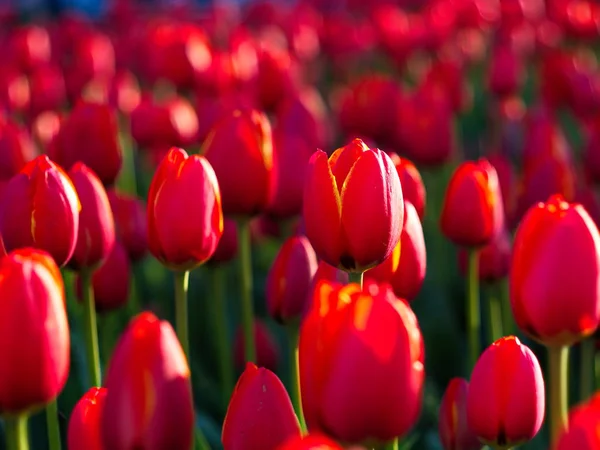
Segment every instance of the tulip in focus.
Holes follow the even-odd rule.
[[[289,397],[283,384],[275,374],[267,369],[258,367],[252,363],[248,363],[244,372],[239,379],[231,398],[223,425],[222,440],[224,450],[276,450],[289,439],[300,436],[300,427]]]
[[[319,150],[313,154],[310,161],[305,184],[303,214],[307,235],[318,257],[330,264],[350,272],[362,272],[382,262],[390,255],[400,239],[404,214],[403,197],[399,178],[393,163],[389,156],[378,149],[370,149],[359,139],[355,139],[350,144],[336,150],[328,160],[326,153]]]
[[[545,394],[544,380],[538,360],[531,350],[525,346],[514,335],[499,339],[486,349],[477,362],[472,372],[467,399],[467,411],[469,427],[481,441],[493,448],[507,448],[520,445],[530,440],[538,433],[544,420]]]
[[[103,450],[100,431],[100,425],[101,413],[107,393],[106,389],[102,387],[93,387],[84,394],[75,406],[71,414],[69,421],[67,442],[69,450]]]
[[[467,405],[468,383],[464,378],[453,378],[448,385],[441,401],[439,413],[439,434],[444,450],[481,450],[481,444],[476,436],[469,427],[467,416]]]

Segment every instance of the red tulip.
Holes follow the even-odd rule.
[[[4,414],[19,413],[42,406],[56,398],[65,385],[69,373],[70,357],[70,341],[65,302],[65,295],[63,282],[59,269],[48,253],[30,248],[24,248],[12,252],[0,259],[0,338],[5,344],[0,352],[0,409]],[[18,341],[19,345],[7,345]]]
[[[402,190],[397,172],[390,157],[379,149],[369,149],[360,139],[356,139],[349,144],[335,151],[328,161],[326,152],[318,150],[310,159],[304,194],[304,219],[307,235],[318,257],[332,265],[348,271],[363,271],[377,265],[388,257],[400,239],[404,213]]]
[[[25,113],[30,102],[31,95],[29,82],[27,76],[16,67],[12,67],[9,65],[4,65],[0,71],[0,103],[2,106],[1,110],[4,110],[10,114],[19,113]]]
[[[77,239],[79,226],[79,211],[81,207],[75,188],[66,173],[46,156],[39,156],[24,167],[21,172],[11,179],[4,189],[3,200],[0,210],[0,231],[7,251],[25,247],[33,247],[48,251],[59,266],[64,265],[73,255]]]
[[[516,233],[510,275],[510,299],[514,317],[518,327],[530,336],[546,345],[570,345],[593,333],[600,323],[600,235],[594,222],[581,205],[567,203],[560,195],[550,197],[546,203],[540,203],[529,210],[523,219]]]
[[[470,108],[471,98],[471,94],[466,83],[465,66],[464,62],[457,58],[445,58],[436,58],[433,62],[424,78],[424,85],[429,85],[433,88],[439,88],[445,90],[448,94],[453,111],[457,112],[466,111]],[[451,6],[449,11],[441,11],[434,12],[436,7],[431,7],[432,14],[452,13]],[[437,7],[439,9],[443,2],[438,2]]]
[[[203,151],[207,159],[213,167],[218,179],[223,201],[223,210],[226,215],[254,215],[259,213],[267,207],[271,195],[273,156],[273,148],[271,130],[267,117],[255,110],[249,110],[244,109],[234,111],[217,124],[203,145]]]
[[[426,249],[422,226],[417,212],[412,204],[406,200],[404,222],[401,237],[399,242],[390,255],[384,262],[365,273],[365,278],[381,283],[390,283],[396,296],[411,301],[417,296],[425,279],[426,267]]]
[[[532,439],[540,429],[544,419],[545,395],[543,375],[537,358],[529,348],[521,344],[518,338],[512,336],[502,338],[494,343],[481,355],[472,372],[467,399],[467,411],[469,427],[480,440],[491,447],[511,447],[520,445]]]
[[[502,194],[503,206],[506,222],[510,224],[516,211],[517,201],[517,178],[512,164],[508,158],[501,153],[494,153],[487,158],[489,163],[495,168],[498,178],[501,194]]]
[[[188,156],[184,149],[172,148],[156,171],[149,190],[147,214],[149,241],[149,247],[152,254],[165,265],[176,270],[188,270],[206,261],[212,256],[223,233],[223,219],[219,186],[213,169],[204,157],[196,155]]]
[[[81,210],[79,216],[79,228],[77,242],[73,256],[68,265],[78,270],[86,268],[93,268],[100,264],[107,258],[115,243],[115,225],[109,201],[105,190],[100,180],[88,167],[81,163],[76,163],[68,173],[76,190],[81,203]]]
[[[523,65],[520,57],[517,52],[510,43],[501,43],[494,47],[489,68],[488,81],[489,90],[497,96],[502,98],[518,94],[523,83],[524,77]]]
[[[277,342],[272,333],[262,320],[255,319],[253,328],[254,330],[254,338],[256,349],[256,362],[260,367],[264,367],[272,371],[276,371],[279,363],[279,350]],[[233,355],[236,369],[242,370],[246,363],[244,351],[245,343],[243,328],[240,325],[234,337],[233,348]]]
[[[425,214],[426,196],[426,190],[421,176],[418,170],[412,162],[406,158],[402,158],[397,155],[392,153],[391,158],[394,163],[400,179],[404,200],[410,202],[415,208],[418,214],[419,219],[422,221]]]
[[[191,448],[194,425],[194,414],[189,369],[185,356],[173,329],[168,322],[159,320],[152,313],[146,312],[135,317],[120,338],[114,351],[108,367],[105,382],[107,393],[101,413],[101,434],[104,448],[114,450],[130,450],[137,447],[149,450],[174,449],[187,449]]]
[[[453,174],[446,191],[440,224],[442,231],[446,237],[458,245],[472,247],[482,246],[490,242],[502,229],[504,225],[504,214],[500,188],[496,171],[485,159],[475,162],[468,161],[460,165]]]
[[[439,434],[444,450],[480,450],[482,446],[477,437],[469,427],[467,419],[467,405],[468,383],[465,379],[459,378],[453,378],[448,385],[441,401],[439,413]]]
[[[32,117],[36,117],[40,114],[46,111],[57,111],[62,109],[65,105],[67,100],[65,82],[59,66],[55,64],[49,64],[37,67],[30,76],[29,80],[31,95],[30,100],[29,111]]]
[[[395,297],[389,288],[369,283],[362,290],[355,284],[344,286],[325,281],[315,288],[313,304],[301,327],[299,342],[299,363],[301,392],[304,415],[310,431],[321,431],[338,440],[349,443],[380,441],[385,442],[406,434],[415,423],[420,412],[424,382],[424,353],[422,337],[414,314],[406,302]]]
[[[100,427],[101,413],[107,393],[106,389],[102,387],[93,387],[87,391],[74,407],[69,420],[68,433],[68,446],[69,450],[103,450],[101,439]]]
[[[314,275],[312,287],[310,292],[312,293],[313,289],[317,286],[320,281],[329,281],[329,282],[342,284],[344,285],[349,283],[349,277],[348,273],[329,264],[321,260],[318,265],[317,269]],[[311,307],[310,303],[306,306]],[[304,312],[308,312],[309,307],[308,309]]]
[[[278,447],[277,450],[343,450],[343,448],[334,441],[320,434],[311,434],[304,436],[294,436]]]
[[[50,36],[47,29],[41,26],[32,24],[17,28],[8,36],[10,37],[9,44],[10,54],[14,59],[21,71],[28,73],[34,68],[40,65],[48,63],[52,56]]]
[[[14,121],[7,118],[0,118],[0,180],[8,180],[18,173],[24,166],[36,156],[36,150],[26,130]]]
[[[276,45],[269,45],[269,40],[267,36],[266,43],[262,45],[257,53],[258,59],[258,71],[256,81],[256,104],[260,105],[261,109],[267,111],[276,111],[281,105],[283,100],[290,96],[299,83],[300,75],[300,66],[297,61],[293,60],[286,48],[277,48]]]
[[[236,256],[238,252],[238,246],[237,225],[235,220],[224,218],[224,229],[223,234],[209,262],[214,264],[223,263],[233,260]]]
[[[275,450],[288,439],[295,436],[300,436],[300,428],[289,397],[282,383],[272,371],[259,367],[249,362],[244,372],[237,383],[231,398],[223,425],[222,440],[224,450]]]
[[[568,429],[563,431],[558,439],[556,450],[570,450],[574,449],[581,450],[592,450],[600,447],[600,436],[598,433],[598,425],[600,422],[600,395],[596,393],[593,397],[584,403],[573,408],[569,414],[569,425]]]
[[[144,258],[148,249],[147,225],[146,216],[146,208],[143,202],[139,198],[122,193],[110,188],[107,193],[114,219],[117,237],[127,251],[131,261],[137,261]]]
[[[503,279],[508,276],[512,252],[511,237],[506,228],[489,243],[480,249],[478,260],[478,275],[480,280],[488,282],[494,282]],[[462,247],[458,252],[460,270],[466,275],[467,270],[468,251]]]

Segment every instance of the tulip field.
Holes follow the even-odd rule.
[[[97,18],[70,9],[53,14],[0,5],[0,399],[0,450],[600,450],[600,353],[597,339],[600,313],[600,3],[590,0],[321,0],[221,2],[111,0]]]

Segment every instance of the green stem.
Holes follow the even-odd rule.
[[[363,278],[364,272],[350,272],[348,273],[349,277],[349,282],[358,284],[362,289],[363,283]]]
[[[298,354],[298,329],[293,325],[288,326],[289,344],[289,359],[290,381],[290,391],[292,403],[300,424],[302,432],[305,432],[307,428],[303,414],[301,398],[300,382],[299,377]]]
[[[223,268],[216,265],[211,272],[212,290],[211,294],[213,299],[209,308],[211,310],[215,336],[216,338],[216,350],[219,357],[219,378],[221,386],[223,404],[227,406],[234,387],[234,376],[233,361],[231,357],[231,348],[228,334],[227,319],[227,307],[223,290],[224,289]]]
[[[87,357],[89,379],[94,387],[101,387],[101,376],[99,350],[98,339],[97,321],[93,288],[92,281],[92,271],[88,269],[82,269],[80,275],[84,306],[85,324],[86,358]]]
[[[10,450],[29,450],[28,421],[28,417],[25,413],[17,416],[5,418],[5,431],[7,448]]]
[[[480,354],[480,311],[478,267],[479,261],[479,249],[469,249],[467,288],[468,286],[467,304],[467,323],[468,335],[469,357],[469,372],[472,370]]]
[[[194,430],[194,440],[193,445],[192,447],[197,450],[211,450],[210,444],[208,442],[202,431],[198,426]]]
[[[595,350],[595,340],[591,337],[586,339],[581,342],[580,363],[580,400],[583,401],[589,398],[594,393],[594,368],[596,351]]]
[[[596,352],[594,360],[594,366],[595,386],[596,386],[600,387],[600,352]]]
[[[551,437],[551,447],[554,448],[561,433],[568,425],[568,418],[567,414],[568,408],[568,364],[569,346],[559,346],[557,347],[548,347],[549,367],[549,388],[547,392],[549,393],[549,422]]]
[[[188,320],[188,301],[187,301],[189,282],[189,271],[174,272],[175,286],[175,296],[176,332],[189,365],[191,366],[190,352],[189,347]]]
[[[490,286],[488,290],[489,295],[488,304],[489,334],[490,332],[489,341],[490,344],[503,336],[503,321],[501,300],[497,292],[496,286]]]
[[[399,446],[399,442],[397,438],[389,442],[384,446],[384,450],[398,450]]]
[[[58,412],[57,399],[55,399],[46,405],[46,416],[47,428],[49,447],[50,450],[61,450],[61,441],[59,425],[58,420]]]
[[[508,336],[512,335],[516,335],[517,329],[514,319],[510,302],[509,286],[508,279],[505,279],[499,282],[500,299],[502,312],[502,318],[504,335]]]
[[[252,276],[251,242],[249,220],[240,220],[237,224],[240,265],[242,308],[242,320],[244,339],[245,358],[247,362],[256,362],[256,352],[254,330],[253,295]]]

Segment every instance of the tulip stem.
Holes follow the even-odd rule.
[[[364,272],[350,272],[348,273],[349,277],[349,282],[359,284],[362,290],[363,282],[363,278]]]
[[[82,269],[80,274],[83,298],[85,319],[85,330],[86,352],[89,380],[94,387],[101,387],[101,375],[98,338],[97,321],[94,294],[92,280],[92,271],[88,269]]]
[[[600,352],[596,352],[594,360],[594,370],[595,382],[595,386],[600,387]]]
[[[502,313],[503,332],[504,336],[516,335],[517,329],[515,324],[511,306],[510,301],[508,279],[504,279],[500,281],[499,287],[499,291]]]
[[[5,431],[7,448],[10,450],[29,450],[28,421],[28,417],[25,413],[20,415],[5,418]]]
[[[213,314],[213,323],[216,339],[217,353],[219,356],[219,378],[222,395],[223,405],[226,406],[229,402],[230,397],[233,391],[234,383],[234,376],[233,361],[231,357],[231,350],[228,333],[226,304],[223,290],[224,286],[223,274],[223,267],[216,266],[211,270],[212,292],[213,302],[209,307]]]
[[[589,398],[594,393],[594,377],[595,347],[595,342],[593,338],[586,338],[581,342],[580,355],[580,400],[583,401]]]
[[[174,273],[175,283],[175,298],[176,332],[189,365],[191,366],[191,358],[189,346],[188,323],[188,302],[187,302],[189,282],[189,271],[179,271]]]
[[[568,425],[568,418],[567,414],[568,408],[568,364],[569,346],[556,346],[554,347],[548,347],[549,365],[549,405],[550,409],[549,414],[549,421],[551,437],[551,447],[554,448],[561,433]]]
[[[489,291],[488,303],[489,333],[490,333],[489,340],[490,344],[501,338],[503,335],[503,323],[501,299],[500,298],[497,291],[496,286],[490,286]]]
[[[59,425],[58,420],[58,410],[57,399],[55,399],[46,405],[46,418],[47,428],[49,447],[50,450],[61,450],[61,441]]]
[[[298,342],[298,331],[296,327],[292,325],[288,326],[289,344],[289,360],[291,399],[303,433],[307,430],[303,412],[302,407],[300,385],[299,375]]]
[[[399,446],[399,442],[397,438],[389,442],[384,446],[384,450],[398,450]]]
[[[479,275],[478,271],[479,259],[479,249],[469,249],[467,286],[468,290],[467,301],[467,321],[468,335],[469,357],[469,374],[475,365],[480,353],[480,310],[479,287]]]
[[[244,340],[244,349],[246,362],[256,362],[256,352],[254,330],[253,297],[252,272],[250,225],[248,220],[242,219],[237,222],[238,240],[239,250],[240,266],[242,306],[242,321]]]

